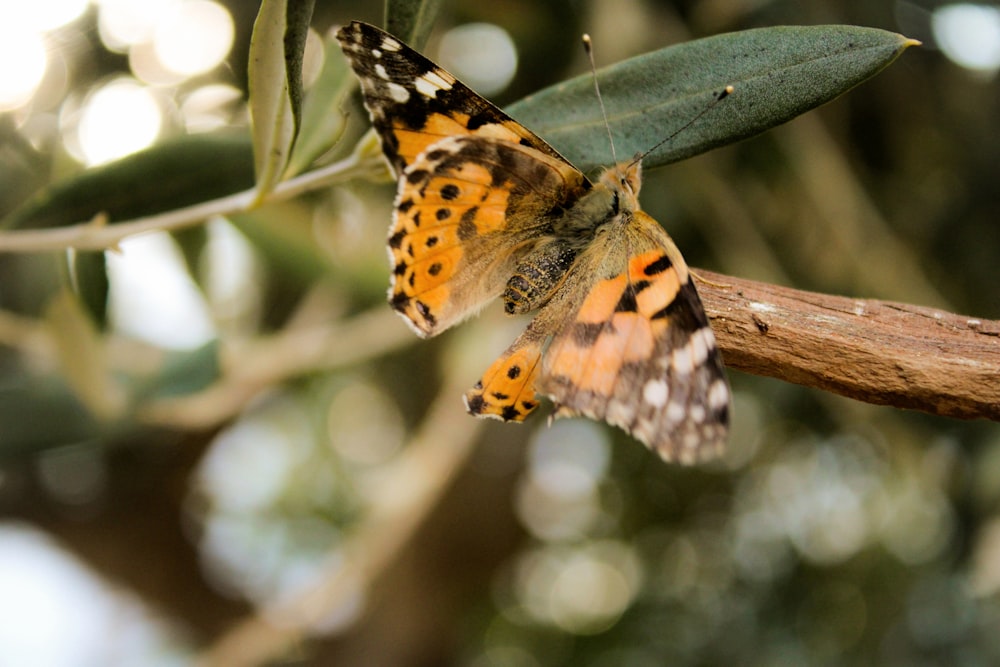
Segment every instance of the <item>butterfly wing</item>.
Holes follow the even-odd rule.
[[[399,177],[394,219],[387,238],[393,274],[389,302],[421,336],[432,336],[471,314],[500,293],[521,257],[546,234],[547,218],[566,207],[592,187],[589,181],[545,142],[436,65],[388,33],[366,23],[354,22],[338,31],[338,39],[360,81],[366,105],[382,142],[383,152]]]
[[[384,153],[398,175],[431,145],[446,137],[475,134],[529,146],[553,158],[563,160],[551,146],[441,68],[390,34],[372,25],[355,21],[340,29],[337,34],[340,44],[360,82],[366,106],[381,140]]]
[[[393,271],[389,302],[423,336],[433,336],[478,310],[482,305],[499,295],[524,256],[552,234],[553,222],[591,186],[583,174],[561,159],[556,159],[527,146],[479,136],[458,136],[441,140],[419,156],[406,168],[399,183],[394,220],[388,242]]]
[[[556,403],[556,418],[580,415],[617,425],[668,460],[689,463],[710,459],[721,453],[727,431],[730,392],[715,339],[683,258],[665,231],[649,215],[637,210],[619,238],[599,237],[583,255],[567,280],[566,292],[586,295],[582,299],[550,304],[565,318],[545,353],[537,388]]]

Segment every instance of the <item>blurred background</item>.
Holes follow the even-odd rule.
[[[615,429],[582,420],[504,425],[466,417],[460,396],[525,324],[489,307],[480,318],[431,341],[419,341],[384,304],[392,184],[354,181],[173,234],[150,234],[125,241],[117,252],[0,254],[0,665],[469,665],[473,666],[790,664],[985,665],[1000,662],[1000,427],[990,422],[960,422],[863,404],[794,385],[732,372],[735,419],[726,460],[694,469],[669,466]],[[578,37],[591,33],[599,65],[689,39],[753,27],[842,23],[882,28],[922,40],[885,71],[832,103],[762,136],[647,174],[642,205],[670,231],[691,265],[805,289],[914,303],[990,319],[1000,318],[1000,131],[1000,7],[992,4],[866,1],[495,0],[445,3],[424,52],[501,105],[587,69]],[[100,210],[123,221],[252,187],[253,171],[247,130],[246,61],[257,3],[207,0],[37,0],[0,5],[0,208],[9,226],[57,226],[89,219]],[[375,2],[318,3],[306,55],[306,136],[322,148],[343,136],[325,160],[348,154],[366,125],[330,30],[351,19],[383,22]]]

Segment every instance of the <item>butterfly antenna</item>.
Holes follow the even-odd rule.
[[[630,166],[640,161],[660,147],[670,141],[689,128],[701,118],[710,111],[720,102],[733,93],[735,89],[733,85],[727,85],[720,93],[716,94],[712,101],[705,106],[701,111],[680,127],[650,148],[636,156],[629,164]]]
[[[595,92],[600,108],[607,133],[613,161],[617,163],[616,153],[612,134],[606,110],[600,90],[598,80],[593,52],[592,41],[588,33],[582,36],[583,45],[588,57],[591,69]]]

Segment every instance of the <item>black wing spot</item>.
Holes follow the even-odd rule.
[[[631,286],[625,290],[615,308],[615,312],[637,312],[636,291]]]
[[[430,236],[426,241],[425,245],[429,248],[434,247],[438,243],[439,239],[437,236]]]
[[[404,239],[406,235],[405,230],[400,230],[391,235],[388,240],[388,244],[391,248],[396,249],[400,248]]]
[[[507,372],[507,377],[512,380],[517,378],[521,375],[521,370],[520,366],[516,365],[512,365]]]
[[[503,408],[502,413],[502,418],[506,421],[511,421],[515,420],[519,417],[521,413],[513,406],[508,405]]]
[[[429,267],[427,272],[432,276],[436,276],[442,271],[442,266],[440,262],[435,262]]]
[[[423,181],[428,177],[428,171],[421,169],[417,169],[409,172],[406,176],[407,182],[412,185],[414,185]]]
[[[493,392],[492,394],[494,398],[495,398],[500,401],[505,401],[509,399],[510,397],[509,395],[501,392]]]
[[[644,274],[648,276],[656,275],[665,271],[672,266],[672,262],[667,255],[663,255],[657,259],[657,260],[646,266],[643,270]]]
[[[469,118],[466,124],[467,129],[473,132],[483,126],[494,122],[491,114],[485,113],[480,113],[474,115]]]
[[[476,395],[467,400],[467,409],[470,414],[482,414],[485,405],[485,401],[481,395]],[[481,383],[477,383],[477,388],[481,388]]]
[[[448,208],[443,207],[436,210],[435,216],[438,221],[443,221],[449,218],[452,214],[452,210]]]
[[[410,210],[414,205],[414,201],[408,198],[399,203],[397,207],[397,211],[404,214]]]
[[[671,318],[671,325],[678,327],[678,330],[691,332],[709,326],[708,320],[695,289],[690,282],[682,285],[674,300],[663,309],[654,314],[654,319],[662,314],[662,316]]]
[[[441,188],[440,193],[441,198],[447,201],[455,200],[460,195],[461,191],[459,187],[454,184],[447,184]]]
[[[400,312],[404,311],[408,306],[411,299],[407,294],[399,292],[401,293],[394,293],[390,300],[390,304],[393,309]]]

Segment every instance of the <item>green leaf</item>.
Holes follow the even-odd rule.
[[[138,405],[146,401],[167,397],[182,396],[203,390],[219,379],[222,374],[219,359],[219,342],[213,340],[196,349],[180,351],[164,351],[164,360],[157,374],[139,381],[130,388]]]
[[[342,109],[347,95],[354,90],[354,80],[341,50],[333,38],[324,40],[324,60],[319,77],[309,90],[304,100],[301,126],[286,174],[290,177],[302,172],[333,147],[338,141],[346,124],[346,118]]]
[[[81,172],[44,188],[0,223],[0,228],[35,229],[56,227],[85,222],[102,215],[111,224],[181,208],[249,189],[254,183],[252,150],[249,138],[246,134],[225,133],[217,135],[197,135],[166,142],[114,162]],[[103,253],[79,252],[72,266],[72,278],[67,282],[65,255],[0,254],[0,274],[21,276],[19,280],[6,283],[1,300],[2,307],[21,313],[33,315],[61,289],[72,283],[96,322],[103,328],[108,290]]]
[[[249,189],[253,184],[253,158],[249,139],[246,135],[228,133],[217,135],[197,135],[163,143],[114,162],[87,170],[43,189],[5,219],[0,227],[14,229],[33,229],[55,227],[88,221],[104,213],[112,223],[172,210]]]
[[[283,178],[299,128],[302,85],[301,75],[303,54],[314,4],[313,0],[262,0],[251,38],[248,73],[250,111],[253,124],[253,140],[258,192],[258,198],[267,193]]]
[[[102,426],[59,377],[54,375],[40,376],[26,369],[19,373],[15,371],[6,375],[0,387],[0,423],[4,424],[0,432],[0,463],[32,455],[46,449],[71,443],[78,443],[95,439],[100,436]]]
[[[105,252],[73,252],[72,270],[73,274],[73,287],[83,306],[99,330],[104,330],[107,323],[107,312],[109,289],[110,285],[107,270]]]
[[[385,0],[386,30],[417,50],[422,49],[425,44],[439,12],[441,0]]]
[[[673,133],[678,134],[643,160],[647,168],[669,163],[766,131],[830,100],[877,73],[916,42],[894,33],[870,28],[847,26],[819,26],[811,27],[774,27],[725,34],[680,44],[630,59],[597,72],[619,161],[648,150]],[[513,117],[540,135],[578,167],[586,169],[615,162],[589,73],[530,96],[506,109]],[[729,84],[735,87],[734,93],[712,107],[712,99]]]

